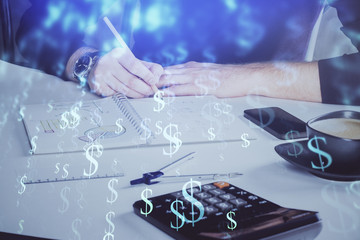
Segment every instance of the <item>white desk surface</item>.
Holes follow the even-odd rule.
[[[20,67],[0,61],[0,145],[2,150],[0,156],[0,231],[52,238],[65,239],[102,239],[109,228],[109,224],[106,220],[106,215],[110,210],[116,213],[112,220],[115,225],[114,235],[116,239],[169,239],[170,237],[133,213],[132,204],[141,198],[141,192],[147,187],[151,188],[154,196],[180,190],[185,182],[165,183],[148,186],[142,185],[130,187],[129,180],[140,177],[143,172],[156,170],[169,161],[169,156],[162,156],[162,149],[154,147],[122,150],[105,150],[102,157],[104,163],[99,171],[108,172],[113,170],[116,160],[126,176],[118,178],[118,183],[115,188],[118,194],[117,200],[112,204],[105,201],[112,196],[108,186],[109,179],[102,179],[27,185],[24,194],[17,193],[21,190],[20,180],[23,175],[38,176],[45,172],[55,175],[55,164],[69,164],[69,174],[73,174],[72,169],[86,160],[84,153],[40,155],[29,156],[29,144],[19,113],[20,105],[55,102],[96,99],[95,95],[88,93],[81,97],[81,91],[73,82],[66,82],[35,70]],[[360,239],[360,182],[338,182],[321,179],[294,167],[281,158],[274,150],[274,146],[284,142],[273,137],[260,129],[253,129],[257,134],[257,140],[252,141],[248,148],[241,147],[242,142],[214,144],[183,145],[176,156],[181,156],[193,151],[197,152],[195,159],[180,165],[166,172],[171,175],[198,173],[232,172],[237,171],[243,173],[241,177],[227,180],[233,184],[285,207],[318,211],[322,222],[322,230],[316,239]],[[227,102],[233,105],[233,114],[246,121],[242,116],[243,110],[256,107],[277,106],[295,115],[305,121],[322,114],[332,111],[346,109],[360,111],[360,107],[319,104],[251,96],[241,98],[231,99]]]

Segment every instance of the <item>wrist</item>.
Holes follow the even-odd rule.
[[[82,47],[75,51],[69,59],[66,66],[66,78],[73,81],[78,82],[80,82],[79,81],[74,74],[74,70],[76,65],[76,62],[83,56],[89,53],[93,53],[97,52],[97,50],[93,48],[86,47]]]

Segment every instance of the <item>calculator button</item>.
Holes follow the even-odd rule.
[[[242,196],[244,196],[248,194],[246,191],[237,191],[236,194]]]
[[[233,195],[228,193],[227,194],[219,195],[218,197],[226,201],[237,198]]]
[[[204,201],[200,201],[200,202],[204,207],[210,205]]]
[[[193,187],[195,188],[192,188],[192,192],[195,193],[201,192],[199,191],[201,190],[197,187]],[[191,193],[191,188],[188,188],[187,191],[190,195]]]
[[[190,211],[189,213],[190,215],[191,220],[193,215],[194,219],[197,219],[199,215],[199,212],[197,211],[193,211],[195,212]]]
[[[210,198],[204,200],[210,204],[214,204],[222,202],[221,200],[215,197]]]
[[[226,194],[225,193],[225,191],[219,189],[215,189],[208,192],[214,195]]]
[[[163,207],[163,204],[157,204],[159,205],[155,205],[155,209],[158,209]]]
[[[215,186],[221,189],[227,187],[231,186],[230,185],[230,184],[226,182],[221,181],[219,182],[214,183]]]
[[[180,198],[183,197],[182,191],[179,191],[177,192],[172,193],[170,194],[176,198]]]
[[[220,211],[224,211],[233,207],[233,205],[226,202],[222,202],[214,205],[219,208],[220,209],[222,210]]]
[[[186,199],[187,198],[182,197],[178,199],[182,201],[184,206],[187,205],[191,204],[189,203],[191,202]]]
[[[217,188],[215,186],[211,184],[206,184],[208,185],[203,185],[202,188],[202,190],[206,191],[211,190]]]
[[[233,204],[237,207],[240,207],[245,205],[248,203],[242,199],[238,198],[236,199],[234,199],[229,202]]]
[[[247,197],[249,198],[247,199],[254,201],[258,199],[259,197],[252,195],[251,195]]]
[[[212,197],[213,196],[205,192],[198,192],[200,193],[196,193],[195,196],[200,199],[203,199]]]
[[[218,209],[212,206],[206,206],[204,209],[206,214],[209,215],[214,214],[218,212]]]

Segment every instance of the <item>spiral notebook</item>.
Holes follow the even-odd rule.
[[[156,146],[163,146],[163,154],[171,156],[184,144],[241,141],[245,141],[243,133],[246,132],[246,139],[251,140],[255,139],[246,122],[238,118],[231,105],[224,100],[220,100],[212,96],[198,97],[172,97],[157,99],[153,98],[137,99],[128,99],[122,94],[116,94],[111,97],[90,101],[81,101],[73,103],[60,103],[32,105],[25,105],[23,122],[30,142],[30,152],[34,154],[43,154],[69,152],[84,151],[89,144],[98,143],[105,149]]]

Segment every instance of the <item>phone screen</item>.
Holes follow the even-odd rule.
[[[249,109],[244,111],[244,117],[245,117],[277,138],[286,140],[291,139],[306,138],[306,123],[294,116],[280,108],[276,107],[270,107],[266,108]]]

